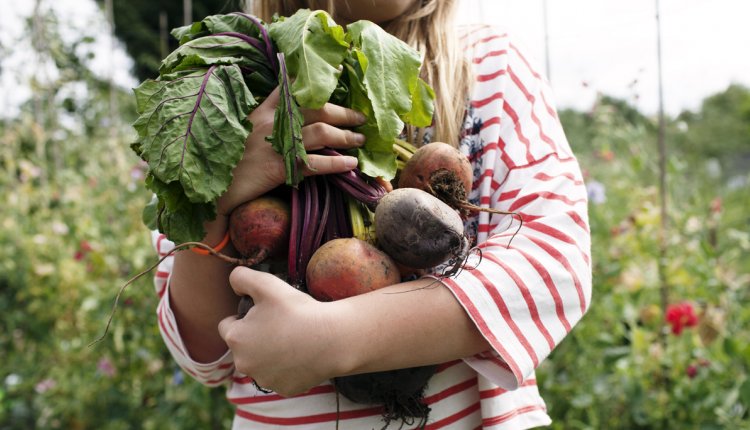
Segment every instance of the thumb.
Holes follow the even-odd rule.
[[[242,296],[250,296],[255,304],[259,304],[265,300],[270,298],[273,291],[283,291],[284,289],[275,284],[280,283],[289,286],[284,281],[269,273],[255,270],[242,266],[237,266],[231,273],[229,277],[230,284],[237,295]]]
[[[227,335],[233,323],[237,321],[237,316],[229,316],[220,321],[218,325],[218,330],[221,337],[226,343],[227,340]]]

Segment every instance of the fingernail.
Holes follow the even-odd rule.
[[[355,143],[360,144],[361,144],[365,143],[366,139],[366,138],[364,134],[354,132],[353,134],[352,132],[352,139]]]
[[[349,169],[353,169],[357,167],[358,163],[358,159],[356,157],[346,156],[344,161],[345,167]]]
[[[364,124],[367,120],[366,116],[360,112],[356,112],[357,120],[359,124]]]

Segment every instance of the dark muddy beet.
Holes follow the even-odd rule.
[[[421,366],[417,367],[334,378],[334,385],[339,393],[351,401],[362,404],[382,405],[384,409],[383,416],[386,426],[393,421],[401,421],[405,424],[411,426],[416,424],[417,428],[423,428],[429,416],[430,409],[424,402],[424,392],[429,380],[436,372],[438,366]]]

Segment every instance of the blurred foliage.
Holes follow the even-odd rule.
[[[124,44],[128,53],[135,61],[134,72],[139,81],[156,77],[159,65],[163,57],[177,47],[177,40],[168,34],[171,29],[185,24],[183,17],[183,1],[164,1],[142,0],[113,1],[113,12],[115,24],[115,34]],[[208,15],[242,10],[243,0],[191,0],[193,21]],[[166,31],[167,53],[162,52],[162,45],[160,19],[162,12],[166,18],[166,27],[162,30]],[[95,0],[103,8],[106,0]]]
[[[36,45],[55,72],[50,80],[29,76],[34,94],[18,117],[0,122],[0,315],[0,429],[186,429],[229,428],[229,411],[221,392],[186,383],[163,345],[155,323],[156,296],[148,275],[127,289],[106,337],[97,345],[88,345],[102,336],[119,286],[155,261],[148,232],[141,223],[140,211],[151,195],[143,188],[143,166],[128,146],[133,137],[129,123],[135,118],[133,96],[100,80],[82,66],[76,47],[89,42],[83,39],[65,47],[56,33],[58,22],[50,11],[39,20],[44,27],[36,32],[49,43]]]
[[[699,324],[674,336],[660,306],[657,260],[659,255],[660,215],[658,190],[657,131],[655,119],[645,117],[620,101],[604,97],[588,112],[563,111],[560,115],[573,148],[585,172],[591,198],[590,209],[594,280],[592,307],[582,321],[542,365],[537,376],[556,429],[750,429],[750,312],[744,304],[750,299],[750,201],[750,118],[747,114],[750,90],[735,84],[722,93],[707,98],[699,112],[685,112],[667,123],[668,167],[668,245],[666,271],[670,303],[687,303],[695,309]]]
[[[157,299],[148,275],[126,289],[109,332],[99,344],[87,346],[102,335],[118,288],[156,260],[139,215],[149,196],[142,185],[143,167],[129,148],[134,108],[131,94],[113,88],[87,71],[75,53],[84,39],[65,47],[55,35],[57,21],[47,16],[44,52],[60,72],[50,81],[32,80],[34,95],[19,117],[0,123],[0,327],[0,429],[188,429],[229,428],[232,414],[221,389],[209,390],[186,378],[170,358],[156,327],[155,310]],[[666,264],[670,303],[688,303],[697,311],[698,325],[673,336],[660,308],[657,269],[659,221],[655,119],[643,115],[624,102],[603,96],[588,112],[560,111],[568,136],[585,172],[591,199],[590,216],[593,245],[594,295],[590,312],[538,370],[538,382],[557,429],[750,429],[750,309],[745,305],[750,299],[750,91],[736,84],[706,100],[700,110],[669,119],[667,130],[669,153],[669,246]],[[146,4],[116,2],[115,6],[147,12]]]

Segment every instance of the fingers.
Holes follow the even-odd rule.
[[[255,303],[260,303],[266,298],[265,291],[266,286],[280,282],[284,282],[268,272],[257,271],[243,266],[238,266],[230,272],[229,281],[231,286],[237,295],[241,296],[246,295],[251,297]]]
[[[302,128],[302,137],[306,150],[311,151],[327,147],[341,149],[349,149],[361,146],[365,141],[365,135],[354,132],[350,130],[342,129],[323,122],[317,122]]]
[[[303,172],[305,176],[330,174],[337,173],[343,173],[351,170],[357,167],[358,161],[356,157],[346,156],[326,156],[314,154],[308,154],[308,167],[305,167]]]
[[[349,109],[330,103],[326,103],[322,108],[313,110],[309,109],[301,109],[305,118],[304,125],[312,124],[317,122],[321,122],[340,127],[352,127],[361,125],[365,123],[366,119],[362,113]]]

